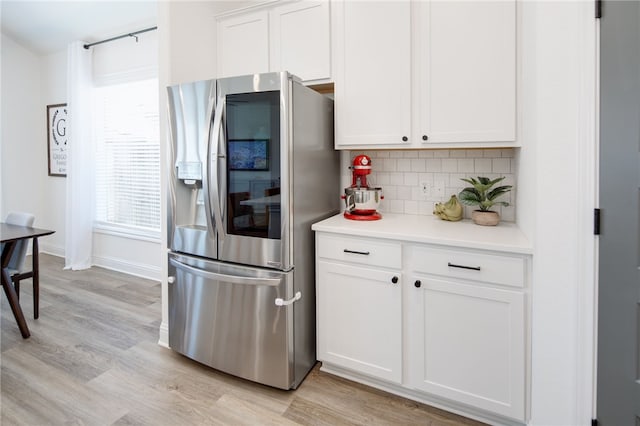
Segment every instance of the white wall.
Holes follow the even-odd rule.
[[[38,57],[9,38],[2,34],[1,39],[1,121],[1,172],[2,178],[0,215],[3,219],[9,211],[24,211],[33,213],[36,217],[35,225],[44,228],[50,226],[46,214],[48,208],[42,197],[45,192],[44,182],[48,174],[47,163],[47,147],[45,126],[46,122],[46,109],[41,97],[40,62]]]
[[[55,234],[43,239],[39,242],[41,250],[64,257],[65,236],[66,192],[66,177],[44,176],[44,190],[41,195],[43,204],[46,208],[46,225],[42,224],[44,228],[57,230]],[[66,50],[40,57],[40,84],[42,91],[42,105],[66,103],[67,98],[66,91],[67,84],[66,79],[66,62],[67,58]]]
[[[55,234],[42,239],[40,245],[42,251],[64,257],[66,194],[66,178],[47,175],[46,105],[66,103],[66,71],[67,55],[66,50],[49,55],[38,56],[3,35],[2,40],[2,171],[2,202],[0,213],[3,218],[9,210],[19,210],[33,212],[36,216],[36,226],[56,230]],[[108,234],[102,232],[94,232],[93,261],[97,265],[153,279],[160,280],[163,261],[161,240],[135,239],[120,235]],[[144,76],[157,75],[158,53],[157,32],[140,34],[137,44],[133,39],[125,39],[94,47],[94,67],[96,80],[106,84],[124,72],[131,76]]]
[[[93,61],[92,60],[94,84],[99,85],[120,82],[125,78],[142,78],[157,77],[158,73],[158,31],[149,31],[138,35],[138,40],[129,37],[98,45],[92,47]]]

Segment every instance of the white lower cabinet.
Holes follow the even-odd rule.
[[[529,344],[527,296],[530,264],[529,255],[358,237],[317,232],[317,303],[318,359],[328,366],[327,371],[338,370],[344,376],[426,403],[432,402],[446,409],[449,401],[452,410],[499,424],[501,418],[524,423],[527,419],[527,353]]]
[[[318,359],[346,369],[394,383],[402,383],[402,306],[401,245],[396,242],[389,243],[371,239],[322,234],[316,238],[317,268],[317,317]]]
[[[402,316],[400,278],[398,271],[379,270],[324,261],[319,261],[318,266],[318,275],[323,284],[317,289],[318,323],[323,325],[318,330],[318,358],[342,367],[400,384],[402,377]]]
[[[495,413],[517,419],[524,419],[525,386],[524,293],[516,291],[491,288],[421,275],[413,275],[409,281],[414,282],[413,294],[409,294],[409,329],[408,338],[410,342],[409,383],[414,388]]]

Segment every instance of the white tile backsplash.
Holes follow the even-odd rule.
[[[415,186],[419,185],[418,178],[418,173],[412,172],[405,172],[403,173],[404,177],[404,185],[411,186]]]
[[[427,171],[435,172],[439,172],[442,171],[442,160],[438,158],[439,159],[427,159],[426,162],[426,167]]]
[[[404,203],[404,213],[407,214],[419,214],[418,203],[418,201],[408,200],[407,199]]]
[[[440,160],[443,162],[441,162],[442,172],[451,173],[458,172],[458,160],[454,158],[448,158]]]
[[[411,160],[409,159],[404,158],[402,159],[398,159],[397,162],[397,170],[406,171],[412,170],[411,169]]]
[[[458,160],[457,158],[458,168],[458,172],[467,173],[474,173],[475,171],[474,160],[473,158],[459,158]]]
[[[401,150],[379,151],[352,151],[348,153],[350,158],[363,153],[371,157],[373,170],[368,179],[371,186],[382,186],[384,198],[379,209],[384,212],[426,215],[433,215],[433,205],[437,202],[447,201],[452,194],[458,194],[467,184],[459,179],[465,177],[486,176],[490,178],[505,176],[505,180],[501,184],[514,185],[513,190],[500,199],[511,203],[508,207],[497,206],[492,209],[500,212],[503,221],[515,221],[516,212],[515,201],[515,165],[513,149],[474,149],[444,150]],[[465,217],[470,218],[473,207],[465,206]],[[423,184],[427,186],[426,192],[423,188]]]
[[[492,172],[495,173],[510,173],[511,171],[510,158],[493,158],[492,161]]]
[[[477,173],[491,173],[492,171],[492,159],[490,158],[476,158],[474,161],[474,172]]]
[[[426,163],[425,159],[419,158],[414,158],[410,160],[410,163],[411,171],[416,172],[425,172],[426,170]],[[409,151],[407,152],[411,152],[413,151]]]
[[[400,172],[392,172],[394,173],[390,173],[390,184],[395,185],[404,185],[404,173]]]

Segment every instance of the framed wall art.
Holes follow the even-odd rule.
[[[47,134],[48,156],[48,172],[49,176],[59,176],[66,177],[67,171],[68,138],[67,133],[67,103],[63,104],[47,105]]]

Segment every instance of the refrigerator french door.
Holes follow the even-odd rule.
[[[311,224],[339,211],[339,160],[333,148],[333,101],[302,85],[288,73],[280,72],[189,83],[169,87],[169,112],[171,136],[168,217],[169,277],[169,343],[172,349],[209,366],[244,378],[284,389],[296,388],[315,363],[315,300],[314,243]]]
[[[219,260],[283,270],[290,270],[293,264],[289,243],[291,238],[289,197],[291,188],[290,161],[292,138],[288,135],[291,107],[290,89],[287,74],[276,74],[272,77],[218,79],[211,148],[211,162],[210,177],[219,184],[213,184],[213,215],[217,220]]]

